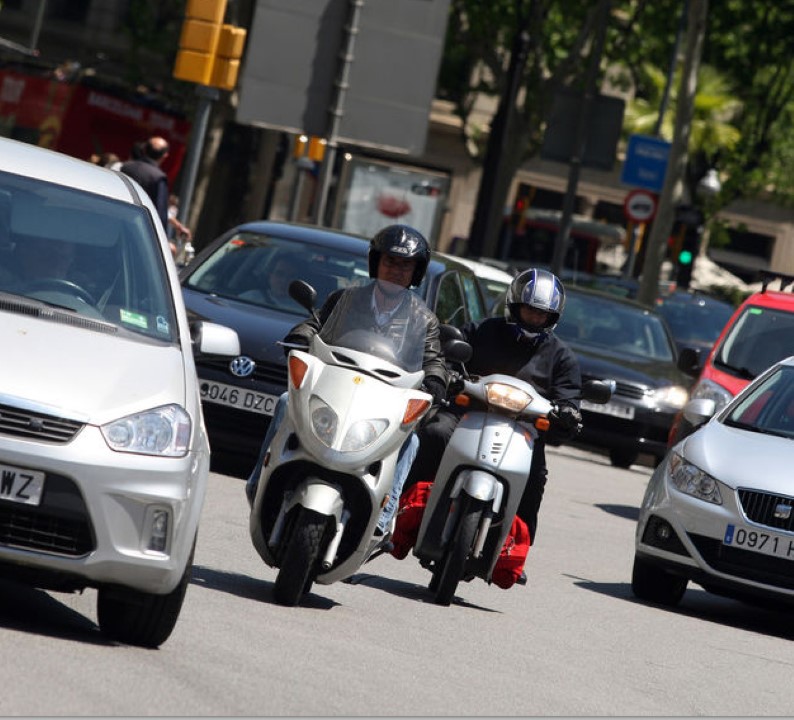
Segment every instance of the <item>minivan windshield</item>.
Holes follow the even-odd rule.
[[[0,291],[5,311],[23,308],[29,313],[30,302],[59,311],[39,315],[55,321],[66,314],[112,324],[121,330],[173,343],[178,333],[164,260],[150,216],[142,207],[36,179],[0,172]]]

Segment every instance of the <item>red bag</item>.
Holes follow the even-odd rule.
[[[427,504],[431,487],[433,483],[429,481],[415,483],[401,495],[395,522],[395,528],[391,539],[393,546],[391,553],[396,559],[404,559],[416,542],[423,515]]]
[[[520,577],[523,570],[530,546],[530,534],[527,524],[516,514],[492,573],[492,582],[501,588],[508,589],[513,586]]]

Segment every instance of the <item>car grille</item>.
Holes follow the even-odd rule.
[[[635,399],[643,399],[648,393],[646,388],[621,382],[616,382],[615,392],[612,394]]]
[[[84,425],[78,422],[48,415],[24,410],[6,405],[0,405],[0,434],[17,437],[59,443],[65,443],[72,439]]]
[[[733,576],[780,588],[794,589],[794,561],[763,555],[758,553],[724,545],[720,540],[690,533],[689,537],[707,564],[718,571]]]
[[[253,375],[245,380],[251,379],[272,384],[276,384],[282,386],[286,389],[287,383],[287,368],[285,364],[268,363],[263,361],[256,361],[255,369]],[[233,376],[229,367],[230,363],[229,359],[218,358],[216,359],[203,359],[197,362],[197,366],[223,373]]]
[[[772,528],[788,531],[794,531],[794,498],[780,495],[743,489],[738,489],[738,495],[741,506],[747,518],[752,522]],[[774,516],[777,512],[779,517]]]
[[[85,555],[96,547],[87,509],[81,494],[74,482],[62,476],[47,474],[42,504],[36,507],[8,502],[0,503],[0,544],[35,551],[78,557]]]

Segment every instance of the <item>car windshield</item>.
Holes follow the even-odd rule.
[[[747,306],[723,341],[714,358],[714,366],[727,370],[747,379],[752,379],[776,362],[794,353],[794,313],[755,306]]]
[[[234,234],[194,269],[183,283],[185,287],[266,308],[303,316],[306,311],[288,295],[289,284],[297,278],[308,282],[317,292],[317,302],[321,305],[332,291],[370,282],[366,255],[353,255],[286,238],[251,232],[239,232]]]
[[[432,314],[422,300],[413,291],[381,280],[371,282],[370,286],[342,295],[320,332],[320,338],[328,345],[364,352],[397,366],[408,372],[416,372],[422,368],[427,330]],[[373,311],[373,293],[371,287],[379,283],[392,308],[379,314]]]
[[[758,432],[794,438],[794,366],[781,366],[755,388],[741,399],[728,413],[723,422],[727,425]]]
[[[669,361],[674,360],[674,350],[669,336],[660,318],[649,311],[613,302],[606,298],[569,292],[563,314],[555,332],[562,339],[575,344],[590,346],[599,350],[646,359]]]
[[[49,308],[42,316],[56,321],[78,316],[114,326],[136,334],[171,342],[176,338],[177,328],[164,260],[150,216],[142,207],[38,180],[0,172],[0,290],[6,311],[30,312],[31,304]]]
[[[732,315],[734,310],[732,306],[718,302],[709,302],[695,298],[683,301],[673,298],[665,298],[657,302],[657,308],[669,324],[675,338],[683,345],[712,345]]]

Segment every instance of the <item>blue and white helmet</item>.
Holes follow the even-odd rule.
[[[554,274],[547,270],[531,268],[522,272],[514,278],[506,293],[505,308],[505,316],[508,321],[516,323],[524,329],[531,333],[538,333],[553,330],[559,321],[565,306],[565,290],[563,284]],[[530,327],[521,320],[519,308],[521,304],[550,313],[543,327]]]

